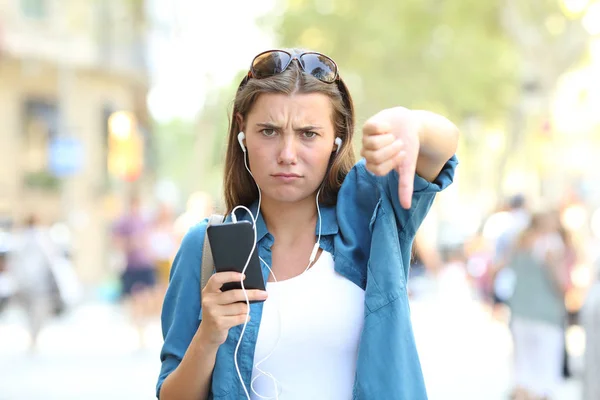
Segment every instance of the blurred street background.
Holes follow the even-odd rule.
[[[144,329],[146,348],[140,348],[137,332],[119,306],[103,303],[91,302],[52,322],[42,331],[37,352],[32,354],[28,350],[28,336],[23,315],[15,309],[7,310],[0,321],[0,334],[3,339],[0,345],[0,375],[0,399],[151,399],[154,395],[154,383],[159,370],[158,354],[162,340],[159,324],[156,320]],[[425,279],[420,295],[413,302],[413,321],[430,398],[434,400],[454,399],[475,400],[483,399],[496,400],[506,399],[510,392],[512,379],[510,334],[505,325],[493,319],[480,304],[470,298],[468,289],[452,276],[438,279]],[[558,399],[581,399],[581,385],[577,379],[571,379],[561,385]],[[452,318],[448,311],[455,306],[460,307],[459,318]],[[446,290],[452,290],[454,294],[450,299],[442,293]]]
[[[556,400],[583,399],[587,376],[600,376],[600,343],[585,315],[599,315],[600,197],[600,0],[379,0],[274,0],[205,2],[192,0],[0,0],[0,399],[152,399],[160,365],[160,309],[173,257],[186,230],[216,210],[222,211],[221,184],[229,113],[235,91],[255,55],[270,48],[300,47],[319,51],[335,59],[355,101],[359,126],[376,111],[398,105],[437,112],[457,123],[462,132],[458,153],[460,163],[454,183],[438,197],[415,242],[411,283],[412,318],[431,400],[508,399],[517,384],[515,346],[521,343],[513,322],[525,327],[537,312],[559,337],[564,353]],[[542,252],[555,261],[552,274],[533,276],[509,250],[519,242],[524,257]],[[129,258],[139,258],[143,268],[127,269]],[[533,310],[533,297],[551,299]],[[136,290],[139,283],[152,283],[152,290]]]

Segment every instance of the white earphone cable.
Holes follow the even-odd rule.
[[[237,355],[247,326],[250,315],[250,305],[248,296],[244,284],[244,280],[243,277],[240,281],[241,286],[247,306],[247,314],[246,319],[243,325],[241,333],[234,352],[234,362],[237,373],[245,393],[248,400],[251,400],[250,396],[245,384],[239,368],[238,359]],[[257,235],[256,222],[260,211],[261,197],[261,191],[257,184],[259,198],[257,215],[255,218],[250,209],[242,205],[236,206],[231,212],[234,223],[237,219],[235,216],[235,211],[241,208],[248,212],[253,222],[253,230],[254,236],[253,245],[241,274],[244,275],[249,264],[253,253],[256,249]],[[244,150],[244,161],[246,168],[256,184],[256,182],[247,164],[246,157],[246,153]]]
[[[268,355],[259,361],[253,366],[260,373],[252,379],[250,383],[251,391],[258,397],[265,400],[278,399],[281,392],[281,388],[278,381],[272,373],[262,370],[259,366],[270,358],[275,351],[279,343],[282,330],[282,318],[280,304],[277,308],[278,316],[278,334],[276,343]],[[243,269],[242,274],[244,275],[256,248],[257,236],[257,220],[260,213],[260,209],[262,198],[261,190],[248,166],[245,147],[242,141],[244,136],[238,135],[238,139],[243,150],[244,164],[248,172],[256,184],[258,191],[258,205],[256,217],[247,207],[240,205],[236,206],[231,212],[233,221],[237,223],[237,218],[234,213],[239,209],[244,209],[250,216],[253,222],[253,230],[254,236],[253,245]],[[244,285],[243,278],[240,282],[247,307],[247,315],[234,352],[234,362],[237,373],[245,393],[247,400],[252,400],[245,384],[239,367],[237,355],[247,326],[250,315],[250,304],[246,289]],[[275,397],[268,397],[260,395],[254,388],[254,383],[261,375],[264,375],[273,381],[275,392]],[[310,257],[308,265],[304,272],[310,268],[316,258],[320,244],[322,223],[319,202],[319,197],[322,186],[321,184],[316,196],[316,202],[319,226],[318,231],[318,237]],[[264,263],[273,277],[275,282],[277,282],[276,277],[271,268],[261,257],[258,258]],[[336,142],[339,151],[340,145]]]
[[[260,368],[260,365],[269,359],[275,351],[278,346],[281,337],[282,329],[282,321],[281,308],[279,303],[277,308],[278,320],[278,331],[277,340],[275,344],[269,354],[256,363],[254,366],[259,373],[259,374],[252,379],[251,384],[251,389],[254,394],[260,398],[267,400],[273,399],[274,398],[278,400],[281,392],[280,382],[269,372],[265,371]],[[254,382],[261,376],[259,375],[264,375],[270,378],[273,382],[274,387],[275,397],[267,397],[260,394],[256,391],[254,387]],[[269,265],[259,256],[260,261],[263,262],[273,277],[275,282],[277,282],[276,277]]]
[[[247,307],[247,315],[240,334],[240,337],[236,346],[234,354],[234,362],[237,373],[245,393],[248,400],[250,400],[250,396],[246,387],[244,383],[238,363],[238,359],[237,355],[247,326],[250,313],[250,305],[248,295],[244,285],[244,281],[243,277],[240,281],[245,300]],[[255,250],[256,246],[256,237],[257,239],[256,225],[257,224],[253,223],[253,228],[254,238],[252,248],[249,256],[242,271],[244,275],[248,266],[252,255]],[[248,208],[240,205],[235,207],[232,211],[232,215],[234,215],[236,210],[239,208],[246,210],[252,217],[252,214]]]

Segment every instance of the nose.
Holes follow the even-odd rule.
[[[296,143],[295,139],[293,135],[282,135],[281,146],[278,157],[278,163],[288,165],[294,165],[297,161],[297,154]]]

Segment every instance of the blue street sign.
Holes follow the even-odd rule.
[[[49,147],[49,167],[51,172],[58,177],[64,177],[73,175],[78,173],[83,167],[84,156],[82,143],[78,139],[66,137],[58,137],[51,140]]]

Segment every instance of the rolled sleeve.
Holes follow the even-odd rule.
[[[414,186],[414,192],[415,194],[431,192],[436,193],[442,191],[453,182],[455,172],[458,162],[456,155],[453,155],[446,163],[434,181],[430,182],[415,173]],[[394,180],[397,190],[398,180],[398,176],[397,171],[392,172],[396,175]]]
[[[406,239],[412,239],[431,207],[437,193],[443,190],[452,183],[458,161],[457,157],[454,154],[445,164],[435,180],[430,182],[416,174],[414,179],[412,201],[410,209],[404,209],[401,204],[398,196],[399,178],[398,172],[394,170],[384,177],[374,177],[378,180],[383,193],[388,197],[392,204],[397,221],[400,237]]]
[[[172,266],[169,285],[164,300],[161,317],[162,330],[164,342],[160,355],[161,363],[161,368],[156,388],[156,395],[159,399],[160,390],[166,377],[178,367],[186,352],[200,324],[201,303],[200,294],[200,279],[203,242],[207,224],[206,220],[191,229],[184,238]]]

